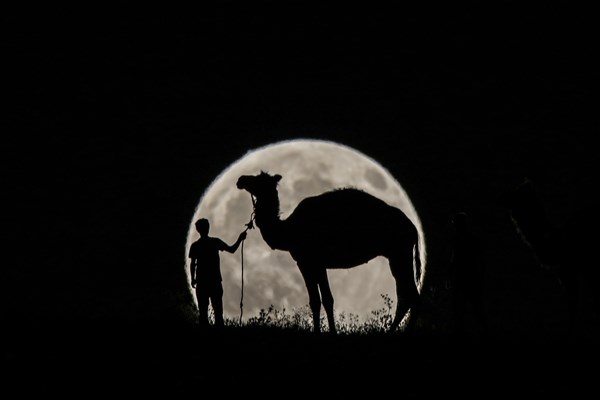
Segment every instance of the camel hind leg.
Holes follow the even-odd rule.
[[[413,258],[412,251],[406,253],[403,257],[394,256],[389,258],[390,267],[392,274],[395,279],[396,287],[397,302],[395,314],[393,321],[389,328],[390,332],[395,331],[399,326],[406,314],[410,311],[410,319],[406,328],[407,331],[412,330],[417,319],[421,301],[416,282],[415,283],[413,268]]]

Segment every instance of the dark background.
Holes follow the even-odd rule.
[[[61,13],[7,13],[4,19],[5,110],[3,144],[5,187],[5,242],[10,256],[4,267],[5,319],[12,327],[42,329],[71,323],[185,321],[192,316],[183,267],[187,231],[196,206],[205,189],[220,172],[251,149],[285,139],[306,138],[332,140],[352,147],[377,160],[396,177],[412,200],[423,223],[429,254],[428,308],[424,313],[431,330],[443,332],[448,323],[443,287],[446,271],[449,215],[461,209],[471,213],[489,262],[486,278],[486,298],[491,327],[497,336],[537,340],[562,331],[566,312],[554,273],[540,270],[516,236],[505,211],[496,203],[499,195],[529,177],[537,184],[553,222],[563,225],[595,191],[597,105],[594,25],[587,10],[501,5],[469,9],[426,9],[325,5],[286,2],[286,6],[236,6],[225,3],[178,14],[104,11]]]

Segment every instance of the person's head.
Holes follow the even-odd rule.
[[[203,218],[196,220],[195,226],[197,230],[201,236],[205,236],[209,234],[210,224],[208,220],[209,219]]]

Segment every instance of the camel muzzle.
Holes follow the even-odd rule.
[[[243,179],[244,177],[243,176],[239,178],[236,184],[236,187],[239,189],[245,189],[245,187],[243,183],[244,179]]]

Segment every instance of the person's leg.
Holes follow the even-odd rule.
[[[224,327],[223,306],[223,298],[222,300],[223,293],[223,289],[222,284],[219,283],[219,285],[214,287],[211,296],[211,303],[213,308],[215,321],[215,326],[220,327]]]
[[[208,314],[209,298],[208,294],[206,290],[197,286],[196,289],[196,294],[198,303],[199,315],[199,325],[203,328],[209,326]]]

